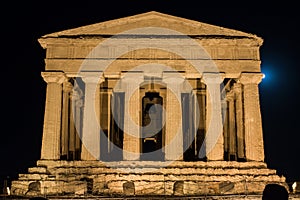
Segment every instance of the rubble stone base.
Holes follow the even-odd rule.
[[[268,169],[265,163],[261,162],[232,162],[224,161],[202,162],[187,162],[177,161],[170,163],[151,161],[129,161],[111,162],[107,163],[98,161],[65,161],[39,160],[36,167],[29,168],[27,174],[20,174],[18,180],[12,182],[11,192],[15,195],[25,195],[29,196],[44,195],[70,195],[76,196],[87,195],[110,196],[153,196],[161,195],[172,196],[221,195],[241,195],[262,194],[264,188],[266,184],[273,183],[279,184],[284,186],[288,189],[285,178],[277,176],[275,170]]]

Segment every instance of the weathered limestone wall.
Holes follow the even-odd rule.
[[[96,161],[50,161],[40,160],[35,168],[30,168],[28,174],[20,174],[18,181],[13,181],[12,193],[20,195],[36,195],[40,194],[53,195],[72,195],[81,194],[104,195],[171,195],[179,196],[196,195],[206,195],[255,194],[261,194],[266,184],[271,183],[276,183],[287,187],[284,177],[280,177],[276,175],[276,171],[267,168],[266,164],[259,162],[247,162],[243,163],[219,161],[203,162],[190,162],[176,161],[165,167],[165,162],[149,161],[127,161],[104,163]],[[38,187],[32,187],[35,183]]]

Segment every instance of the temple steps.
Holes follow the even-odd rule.
[[[257,162],[227,162],[223,161],[205,162],[188,162],[178,161],[167,163],[168,162],[140,161],[103,162],[95,161],[55,161],[41,160],[37,162],[37,167],[29,168],[28,173],[19,175],[19,180],[14,182],[14,190],[19,193],[28,195],[28,192],[34,194],[84,194],[88,193],[97,194],[113,194],[144,195],[142,194],[157,195],[161,194],[170,195],[191,195],[208,194],[212,195],[217,194],[241,194],[250,189],[256,193],[262,193],[264,186],[268,183],[272,183],[285,184],[285,178],[276,175],[276,170],[268,169],[265,163]]]
[[[146,181],[153,179],[160,181],[168,180],[171,181],[177,181],[181,180],[188,181],[200,181],[198,180],[207,181],[223,181],[230,180],[234,182],[243,181],[270,181],[279,182],[283,180],[277,175],[259,175],[261,176],[253,175],[244,176],[238,175],[192,175],[194,174],[188,175],[175,175],[171,174],[165,175],[154,175],[156,174],[147,175],[139,174],[141,175],[131,174],[100,174],[95,177],[105,179],[118,180],[116,181],[124,180],[124,181],[128,180],[137,181],[137,180]],[[78,174],[60,175],[52,176],[48,175],[28,174],[20,174],[19,179],[21,182],[22,180],[29,181],[53,181],[51,180],[60,181],[67,181],[80,180],[85,178],[85,175]]]
[[[40,167],[34,167],[28,168],[28,173],[45,174],[49,172],[47,172],[47,167],[43,166],[38,166]]]
[[[207,168],[187,168],[183,169],[175,168],[163,168],[159,169],[155,168],[140,169],[126,168],[120,168],[116,169],[108,168],[94,168],[62,167],[58,167],[50,170],[53,174],[113,174],[141,174],[163,174],[186,175],[254,175],[252,174],[261,175],[271,175],[276,174],[276,170],[262,169],[225,169],[217,168],[219,169]]]
[[[169,164],[163,163],[164,162],[154,163],[145,161],[139,162],[127,162],[125,161],[112,163],[114,162],[104,163],[95,161],[93,162],[84,162],[80,161],[76,162],[66,162],[62,161],[61,163],[56,162],[52,163],[48,161],[39,161],[37,165],[48,165],[47,171],[51,174],[58,174],[60,175],[67,174],[68,176],[72,174],[88,174],[92,175],[103,174],[128,174],[157,175],[167,174],[170,175],[179,175],[181,176],[186,175],[213,176],[219,175],[224,176],[229,175],[239,175],[241,176],[246,175],[267,176],[276,175],[276,170],[268,169],[266,164],[258,162],[249,163],[227,162],[222,161],[218,162],[181,162],[177,161]]]
[[[226,161],[211,161],[207,162],[201,161],[192,162],[180,161],[168,161],[164,162],[160,161],[123,161],[113,162],[91,161],[70,161],[42,160],[38,160],[37,163],[37,167],[45,167],[49,168],[58,167],[70,167],[74,166],[79,167],[87,167],[85,166],[94,167],[115,167],[122,168],[120,167],[137,168],[163,168],[161,167],[168,168],[184,168],[188,167],[201,168],[208,168],[206,167],[215,168],[267,168],[266,163],[253,161],[253,162],[247,161],[249,162]]]
[[[151,161],[133,162],[127,162],[125,161],[113,163],[105,163],[94,161],[75,161],[71,162],[61,161],[38,161],[38,167],[30,168],[29,167],[28,174],[19,174],[19,180],[57,180],[68,181],[71,179],[79,180],[82,178],[89,176],[98,177],[105,176],[115,180],[142,180],[149,180],[150,178],[174,180],[189,180],[194,181],[198,180],[213,181],[222,181],[227,179],[232,181],[253,180],[263,180],[282,181],[282,178],[276,175],[276,170],[268,169],[265,163],[253,162],[242,163],[234,162],[226,162],[222,161],[218,162],[182,162],[176,161],[165,167],[162,167],[166,164],[162,162],[156,163],[156,167]]]

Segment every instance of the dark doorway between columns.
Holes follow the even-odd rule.
[[[107,123],[107,125],[101,124],[102,131],[100,134],[100,159],[104,161],[118,161],[123,160],[123,138],[124,118],[124,114],[125,92],[115,92],[111,95],[105,94],[101,97],[103,102],[108,102],[108,98],[112,99],[111,100],[111,105],[106,104],[102,105],[102,118],[101,122]],[[111,109],[108,115],[108,109]]]
[[[142,151],[141,160],[164,160],[164,156],[162,151],[163,119],[163,99],[158,92],[146,92],[145,96],[142,99],[142,130],[141,145]]]
[[[182,120],[183,142],[183,161],[205,161],[207,157],[201,157],[206,154],[202,152],[205,147],[201,148],[204,144],[205,134],[205,109],[206,105],[204,93],[199,91],[199,94],[183,93],[181,95]]]

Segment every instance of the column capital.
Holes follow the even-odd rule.
[[[84,96],[82,91],[78,86],[76,83],[72,88],[72,91],[70,93],[70,98],[71,100],[76,102],[82,100],[82,99]]]
[[[262,73],[241,73],[241,75],[239,79],[239,80],[243,85],[248,84],[259,84],[261,82],[263,75]]]
[[[235,91],[233,92],[240,93],[241,93],[242,87],[241,88],[241,83],[234,83],[232,89]]]
[[[224,73],[210,72],[204,72],[202,76],[202,77],[201,81],[206,84],[221,84],[219,83],[223,82],[224,77]]]
[[[82,92],[81,92],[77,90],[73,89],[71,96],[72,99],[77,100],[82,98],[83,96]]]
[[[73,88],[73,87],[72,83],[68,82],[64,82],[63,87],[63,91],[66,92],[71,92]]]
[[[234,90],[230,90],[230,91],[226,93],[226,99],[229,101],[233,101],[235,97],[235,95],[233,91]]]
[[[95,84],[104,82],[105,79],[103,75],[103,74],[102,70],[101,72],[80,72],[80,75],[82,79],[85,83],[93,83]]]
[[[138,84],[144,80],[144,75],[142,71],[127,71],[129,72],[123,73],[121,75],[121,81],[124,82],[136,82]]]
[[[56,83],[61,84],[66,81],[67,81],[67,78],[63,72],[42,72],[41,75],[43,78],[45,82],[50,83]]]

